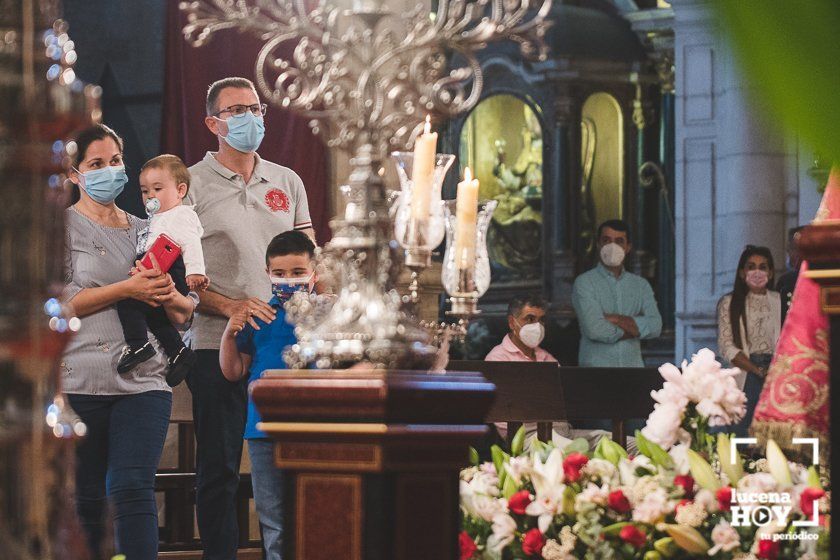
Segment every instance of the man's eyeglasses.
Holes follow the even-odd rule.
[[[213,115],[217,117],[224,113],[229,113],[234,116],[239,116],[243,115],[248,111],[258,117],[265,115],[267,110],[267,104],[262,103],[260,104],[247,105],[239,104],[231,105],[220,110]]]

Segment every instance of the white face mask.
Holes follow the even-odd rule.
[[[601,248],[600,253],[600,257],[604,265],[610,267],[616,267],[622,264],[626,255],[624,249],[616,243],[608,243]]]
[[[521,326],[518,335],[519,339],[527,346],[532,349],[537,348],[544,338],[545,332],[543,324],[538,322],[539,323],[531,323]]]

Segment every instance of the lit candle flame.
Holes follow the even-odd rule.
[[[464,171],[464,181],[468,182],[472,180],[472,174],[470,168],[467,166]]]
[[[431,132],[430,115],[427,115],[425,120],[424,129],[424,134],[428,134]]]

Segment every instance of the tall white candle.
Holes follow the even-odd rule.
[[[475,253],[477,229],[477,215],[479,184],[478,179],[473,179],[470,169],[466,166],[463,181],[458,184],[456,203],[456,224],[454,244],[455,256],[455,265],[457,269],[464,270],[473,266],[475,259]]]
[[[430,131],[430,119],[427,115],[423,134],[419,136],[415,142],[412,169],[411,217],[416,220],[425,221],[429,219],[435,167],[436,147],[438,134]]]

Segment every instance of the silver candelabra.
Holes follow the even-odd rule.
[[[385,368],[426,369],[432,364],[436,351],[433,336],[404,305],[394,286],[405,255],[417,252],[396,242],[380,168],[389,151],[410,148],[428,116],[437,121],[468,111],[479,101],[484,75],[476,53],[491,41],[514,40],[526,58],[545,58],[547,49],[543,40],[552,0],[439,0],[431,10],[420,4],[407,12],[389,9],[386,1],[354,0],[349,6],[323,1],[313,5],[305,0],[199,0],[180,3],[189,17],[183,33],[192,46],[202,46],[219,30],[236,29],[256,34],[263,42],[255,63],[256,85],[268,102],[306,115],[313,131],[325,139],[327,146],[340,148],[353,153],[344,214],[330,222],[335,235],[319,254],[319,271],[334,281],[335,297],[294,297],[287,307],[289,318],[295,322],[299,342],[285,354],[290,367],[338,367],[364,360]],[[478,295],[474,283],[458,287],[458,317],[462,322],[474,313]]]

